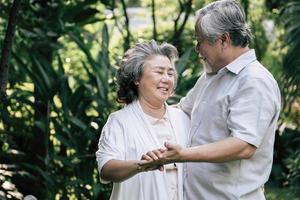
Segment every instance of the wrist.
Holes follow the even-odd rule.
[[[137,162],[134,162],[134,171],[136,174],[142,172],[143,172],[143,167],[141,166],[139,161],[135,161]]]
[[[187,149],[186,148],[182,148],[179,152],[178,162],[185,162],[187,154]]]

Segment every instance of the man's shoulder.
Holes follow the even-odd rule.
[[[275,79],[268,69],[262,65],[259,61],[255,61],[244,68],[245,69],[241,71],[239,75],[239,78],[245,80],[252,80],[257,79],[255,80],[260,80],[268,82],[276,83],[276,81]]]

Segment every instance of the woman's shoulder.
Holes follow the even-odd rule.
[[[116,120],[122,123],[124,123],[128,122],[128,118],[133,115],[131,115],[133,105],[131,104],[127,104],[129,105],[126,105],[122,108],[111,113],[110,114],[108,118],[108,120]]]
[[[126,107],[124,107],[111,113],[110,114],[108,118],[108,119],[113,120],[123,121],[122,120],[126,115]]]

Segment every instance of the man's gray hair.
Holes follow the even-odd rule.
[[[143,73],[145,63],[151,56],[158,55],[164,56],[168,58],[175,70],[175,62],[178,58],[178,54],[177,50],[173,45],[166,43],[158,44],[156,41],[152,40],[147,42],[138,43],[133,47],[128,50],[124,55],[119,68],[116,76],[118,89],[117,94],[118,102],[129,104],[138,98],[138,89],[135,83],[136,81],[140,80]],[[175,85],[176,87],[177,76],[176,69],[175,72]]]
[[[239,4],[239,3],[234,0],[219,0],[221,1],[216,1],[209,4],[203,8],[197,11],[197,20],[195,26],[196,37],[203,37],[209,41],[209,42],[214,43],[218,39],[225,33],[227,32],[231,39],[234,46],[246,47],[250,43],[252,35],[249,27],[247,24],[244,11]]]

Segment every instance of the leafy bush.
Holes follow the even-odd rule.
[[[296,192],[300,195],[300,151],[298,148],[298,150],[290,155],[285,161],[288,172],[285,174],[286,180],[284,183],[284,185],[289,186]]]

